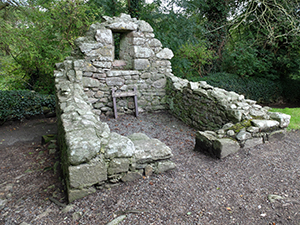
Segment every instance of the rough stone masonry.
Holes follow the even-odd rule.
[[[172,155],[171,149],[163,143],[156,139],[151,139],[144,134],[137,133],[127,137],[111,132],[107,124],[100,121],[98,116],[102,113],[109,115],[112,111],[111,89],[115,88],[120,91],[132,90],[134,86],[138,89],[139,110],[157,110],[166,108],[165,93],[166,75],[172,71],[169,60],[174,54],[168,49],[162,49],[160,41],[154,38],[151,26],[146,22],[133,19],[128,15],[123,14],[119,17],[111,18],[105,17],[106,22],[92,25],[84,38],[78,38],[75,43],[78,47],[74,52],[72,57],[68,57],[63,63],[58,64],[55,74],[57,105],[59,143],[61,152],[62,166],[68,192],[69,202],[95,192],[97,188],[116,185],[120,181],[127,182],[156,173],[160,173],[175,168],[175,164],[170,159]],[[124,98],[117,102],[120,112],[130,112],[134,106],[131,98]],[[118,49],[119,59],[115,59],[114,33],[120,36],[120,45]]]
[[[153,29],[147,22],[133,18],[126,14],[122,14],[118,17],[104,17],[104,22],[92,25],[84,37],[78,38],[75,42],[77,49],[63,63],[59,63],[55,72],[59,143],[61,152],[62,166],[68,192],[68,198],[70,202],[85,196],[104,186],[112,186],[121,182],[133,181],[143,176],[148,176],[154,173],[161,173],[176,167],[170,159],[172,155],[171,149],[163,143],[156,139],[151,139],[141,132],[127,137],[111,132],[107,124],[100,121],[99,114],[111,115],[113,111],[112,94],[113,87],[118,92],[132,91],[135,86],[137,91],[139,112],[168,109],[176,116],[188,124],[198,128],[195,150],[207,152],[214,156],[221,158],[233,153],[244,147],[251,147],[283,136],[290,119],[288,115],[268,112],[268,108],[257,105],[255,101],[246,99],[241,95],[208,85],[206,82],[190,82],[174,76],[171,72],[171,64],[169,60],[174,56],[169,48],[163,48],[161,42],[154,37]],[[118,113],[129,113],[133,111],[134,105],[132,97],[117,98]]]

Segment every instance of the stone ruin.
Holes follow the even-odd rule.
[[[161,173],[175,168],[175,164],[171,161],[172,153],[170,148],[163,143],[156,139],[152,139],[141,133],[133,134],[127,137],[111,132],[107,124],[100,121],[100,114],[108,116],[113,114],[114,109],[112,95],[112,89],[117,93],[125,93],[122,98],[116,98],[117,113],[132,113],[135,107],[132,97],[127,97],[126,93],[130,92],[135,88],[138,101],[138,112],[162,110],[169,110],[176,116],[186,123],[198,129],[195,150],[207,152],[216,157],[222,158],[237,151],[241,148],[248,148],[284,136],[285,130],[289,123],[290,116],[284,114],[268,112],[268,108],[257,105],[255,101],[246,99],[241,95],[210,86],[205,82],[192,82],[176,77],[172,74],[170,60],[173,56],[172,50],[162,47],[161,42],[154,37],[153,29],[147,22],[133,18],[123,13],[119,17],[104,17],[104,22],[92,25],[84,37],[78,38],[75,42],[77,49],[63,62],[57,64],[57,69],[54,73],[56,89],[58,126],[58,141],[61,152],[62,167],[68,193],[69,203],[94,192],[97,188],[110,187],[122,182],[133,181],[143,176],[148,176],[154,173]]]

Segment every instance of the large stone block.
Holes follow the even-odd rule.
[[[109,29],[100,29],[102,30],[97,30],[96,33],[95,38],[98,42],[111,45],[112,43],[113,45],[113,38],[112,31]]]
[[[134,59],[133,64],[133,68],[136,70],[144,70],[150,67],[150,63],[148,59]]]
[[[69,166],[69,174],[70,186],[73,188],[79,188],[88,187],[101,182],[107,180],[107,171],[106,164],[104,160],[98,159],[100,160],[90,163],[83,164],[76,166]]]
[[[140,20],[137,22],[139,26],[139,30],[143,32],[153,32],[153,29],[150,24],[142,20]]]
[[[82,42],[84,43],[81,43],[78,45],[82,53],[88,54],[93,50],[97,49],[103,46],[103,44],[101,43],[96,42],[92,43],[88,43]]]
[[[278,125],[282,128],[284,128],[288,127],[288,126],[290,122],[291,116],[289,115],[278,112],[269,112],[269,114],[271,118],[272,119],[277,121],[281,124]]]
[[[153,56],[154,54],[154,53],[150,48],[138,46],[134,46],[133,50],[134,52],[134,57],[137,58],[148,58]]]
[[[109,164],[108,171],[108,175],[116,174],[118,173],[127,172],[129,169],[130,159],[128,158],[113,158]]]
[[[87,77],[83,77],[82,80],[83,87],[99,87],[100,83],[99,80],[92,78]]]
[[[156,54],[156,58],[157,57],[160,59],[172,59],[174,55],[172,51],[173,50],[167,49],[169,48],[164,48],[163,50]]]
[[[261,130],[259,131],[267,131],[275,129],[279,127],[280,123],[278,121],[274,120],[252,120],[251,122],[253,126],[257,127]]]
[[[120,32],[133,31],[137,30],[138,26],[138,25],[132,22],[126,21],[117,21],[119,22],[115,22],[111,24],[108,24],[107,27],[116,32]]]
[[[135,148],[135,154],[134,156],[137,163],[147,163],[159,160],[168,159],[172,157],[173,156],[170,148],[163,143],[157,139],[151,139],[144,134],[138,133],[136,133],[131,135],[127,138],[131,139],[134,144]]]
[[[218,139],[213,141],[213,147],[214,155],[218,157],[219,158],[223,158],[229,155],[237,152],[240,148],[240,146],[238,142],[234,140],[226,138],[222,138],[224,139]]]
[[[196,134],[196,141],[195,150],[207,153],[218,158],[223,158],[238,151],[240,148],[240,146],[238,142],[232,139],[227,138],[223,138],[219,139],[214,132],[207,131],[203,132],[199,131]]]
[[[81,130],[77,130],[73,132],[68,132],[66,135],[66,142],[67,146],[68,158],[71,164],[73,165],[77,165],[81,163],[89,161],[91,159],[96,156],[97,152],[99,152],[101,147],[101,142],[99,138],[94,134],[95,130],[94,132],[88,132],[91,130],[87,129],[83,129]]]
[[[113,132],[113,133],[110,134],[110,138],[108,143],[104,150],[105,156],[107,158],[129,158],[133,156],[136,150],[135,151],[135,147],[133,143],[129,138],[125,137]]]
[[[108,77],[110,78],[106,78],[106,84],[110,86],[120,86],[124,84],[125,80],[121,78],[117,77]]]

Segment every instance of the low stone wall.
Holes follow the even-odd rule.
[[[191,125],[199,130],[196,135],[196,143],[195,150],[206,152],[219,158],[223,158],[230,154],[237,152],[241,148],[248,148],[283,137],[285,133],[285,129],[288,125],[290,121],[290,116],[282,113],[269,112],[269,108],[258,105],[252,100],[246,99],[241,95],[208,85],[205,81],[196,82],[192,82],[170,75],[167,82],[167,101],[171,112],[187,124]]]
[[[58,141],[61,153],[62,168],[67,188],[69,203],[96,191],[96,188],[100,188],[115,185],[120,181],[126,182],[141,178],[143,175],[148,176],[154,173],[160,173],[175,168],[175,164],[170,161],[172,154],[171,149],[157,139],[151,139],[144,134],[139,133],[133,134],[128,137],[122,136],[116,133],[111,133],[107,124],[100,121],[99,118],[85,93],[82,84],[82,79],[72,72],[76,67],[76,59],[69,59],[58,65],[58,69],[55,74],[57,105],[58,131]]]

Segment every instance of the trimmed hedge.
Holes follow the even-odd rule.
[[[55,95],[48,95],[40,94],[35,92],[24,90],[13,90],[11,91],[0,91],[0,121],[15,120],[15,119],[19,120],[23,119],[23,118],[55,111]]]
[[[246,98],[250,99],[255,100],[259,103],[270,103],[275,102],[282,98],[283,94],[283,88],[282,84],[278,81],[274,81],[264,78],[242,78],[237,75],[225,73],[215,73],[205,77],[201,77],[196,81],[204,80],[209,84],[216,87],[222,88],[228,91],[233,91],[240,94],[244,95]],[[195,81],[197,80],[192,80]]]

